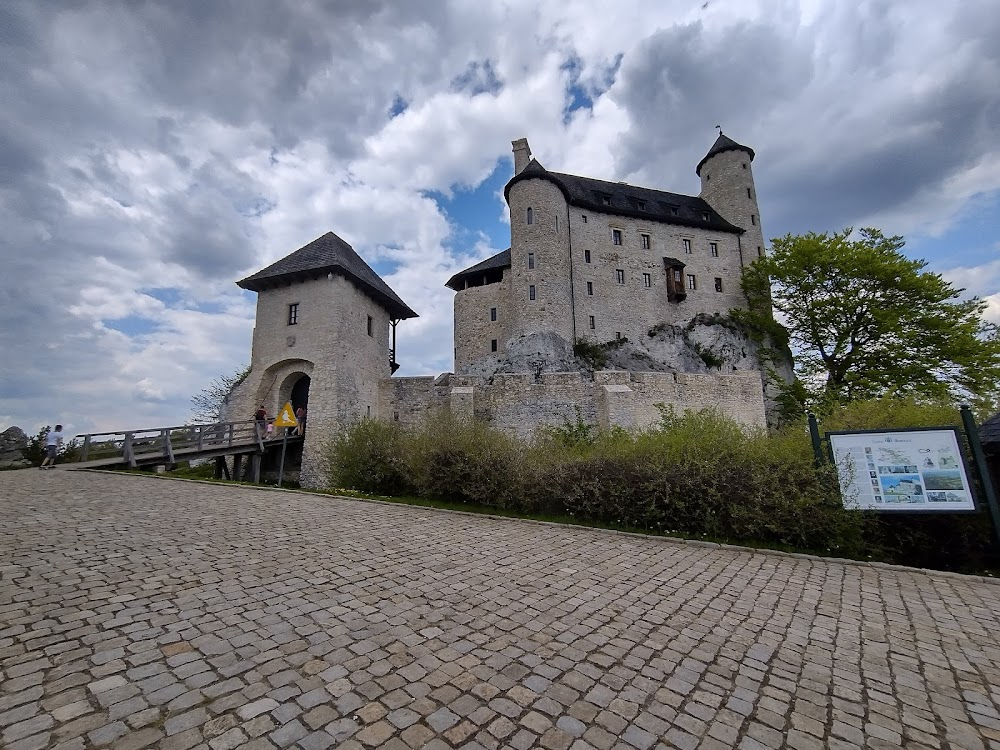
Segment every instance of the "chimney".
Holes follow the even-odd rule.
[[[514,158],[514,175],[519,174],[528,164],[531,158],[531,152],[526,138],[522,138],[512,142]]]

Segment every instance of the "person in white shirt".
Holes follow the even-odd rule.
[[[58,448],[63,444],[63,425],[57,424],[54,430],[49,432],[46,439],[46,455],[39,469],[53,468]]]

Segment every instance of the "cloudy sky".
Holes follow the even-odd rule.
[[[59,420],[72,432],[183,423],[190,416],[190,397],[213,378],[236,370],[248,360],[255,298],[233,283],[331,229],[349,242],[422,317],[399,325],[401,374],[434,374],[451,369],[452,292],[442,285],[453,272],[507,247],[509,235],[501,189],[512,173],[509,141],[526,135],[538,160],[551,169],[697,194],[694,167],[716,137],[715,124],[758,153],[754,164],[765,236],[873,225],[908,237],[907,251],[979,296],[990,297],[992,319],[1000,321],[1000,18],[995,0],[842,0],[577,1],[481,0],[390,2],[343,0],[107,2],[7,0],[0,7],[0,428],[16,423],[28,431]]]

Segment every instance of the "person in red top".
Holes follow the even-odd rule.
[[[304,430],[307,413],[307,411],[304,405],[300,405],[296,410],[295,414],[297,422],[297,425],[293,434],[298,435],[304,435]]]
[[[263,440],[266,436],[267,416],[267,412],[262,404],[255,413],[254,418],[256,421],[257,438]]]

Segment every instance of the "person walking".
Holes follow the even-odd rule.
[[[262,441],[266,436],[267,418],[267,413],[263,405],[261,405],[254,415],[256,422],[257,438]]]
[[[62,432],[63,428],[62,424],[57,424],[54,430],[50,430],[46,437],[45,456],[42,463],[39,468],[42,469],[53,468],[58,450],[62,445],[64,437]]]
[[[307,413],[306,407],[304,405],[300,405],[296,410],[295,414],[297,422],[293,435],[304,435],[305,424]]]

